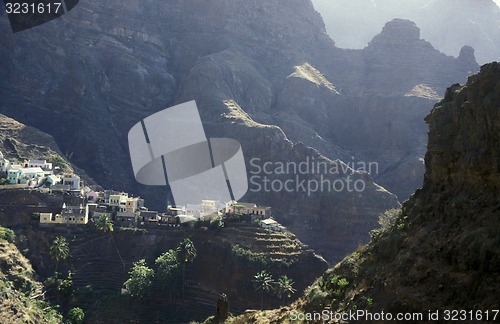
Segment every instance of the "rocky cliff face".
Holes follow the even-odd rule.
[[[425,138],[425,129],[417,121],[426,113],[424,107],[449,83],[460,82],[475,65],[468,60],[457,60],[439,53],[428,43],[419,39],[416,27],[407,21],[394,21],[363,51],[338,50],[326,34],[322,20],[309,1],[282,2],[278,1],[171,1],[164,3],[128,0],[120,2],[85,1],[58,20],[22,33],[10,34],[6,20],[1,23],[2,41],[0,47],[1,112],[51,134],[72,163],[84,169],[104,187],[127,191],[145,197],[150,207],[162,210],[167,202],[165,189],[138,185],[133,178],[127,143],[127,131],[141,119],[174,104],[196,99],[208,135],[234,138],[241,142],[247,159],[258,158],[264,162],[294,161],[298,163],[312,158],[323,159],[332,167],[337,158],[345,162],[373,160],[381,164],[381,174],[367,175],[356,171],[353,177],[367,182],[363,193],[344,192],[318,192],[306,197],[303,192],[250,192],[244,199],[274,206],[278,218],[333,262],[369,238],[366,232],[376,224],[376,216],[384,210],[399,205],[396,197],[373,182],[374,178],[403,198],[421,182],[421,149],[414,146]],[[400,174],[410,175],[412,186],[401,186]],[[425,99],[412,100],[405,97],[408,92],[412,95],[425,93]],[[401,115],[401,120],[393,122],[392,113]],[[330,180],[345,178],[345,174],[336,174]],[[374,138],[383,138],[373,150]],[[305,180],[314,179],[314,175],[300,175]],[[287,180],[281,176],[272,174],[271,179]],[[393,37],[399,44],[387,44]],[[413,134],[405,132],[407,128],[418,131]],[[316,240],[319,231],[325,240]],[[390,108],[381,110],[379,103]],[[375,94],[385,98],[372,99]],[[370,132],[376,123],[375,133]]]
[[[500,198],[499,194],[500,178],[499,160],[500,152],[500,63],[492,63],[482,67],[478,75],[471,76],[465,86],[454,85],[447,90],[445,98],[436,105],[426,120],[430,128],[424,186],[405,203],[393,226],[381,231],[374,232],[370,243],[345,259],[319,279],[292,308],[308,311],[320,311],[326,307],[338,312],[359,309],[375,312],[424,312],[424,317],[427,310],[439,310],[443,319],[443,309],[470,309],[479,310],[494,309],[497,305],[499,282],[500,249],[499,224]],[[278,320],[288,318],[289,312],[264,314]],[[337,291],[339,278],[345,278],[349,283],[339,295]],[[234,320],[258,322],[257,318],[264,318],[262,313]]]

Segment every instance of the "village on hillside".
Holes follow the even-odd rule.
[[[48,161],[31,159],[22,161],[8,161],[0,151],[0,189],[14,189],[24,188],[37,191],[49,195],[60,194],[64,195],[60,213],[53,213],[39,212],[40,226],[48,226],[60,224],[75,225],[85,225],[91,222],[96,224],[100,218],[106,217],[113,221],[114,226],[132,228],[157,226],[156,228],[189,226],[198,221],[204,221],[208,222],[216,220],[246,221],[258,223],[264,228],[274,231],[283,231],[287,229],[272,218],[271,207],[261,206],[257,204],[233,201],[223,202],[212,200],[203,200],[197,204],[188,204],[184,206],[167,206],[165,211],[157,211],[149,210],[145,204],[145,200],[140,197],[134,197],[125,192],[110,190],[99,190],[92,186],[86,186],[80,176],[72,172],[65,172]]]

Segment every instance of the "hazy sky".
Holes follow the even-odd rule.
[[[500,7],[500,0],[494,0],[496,4]]]

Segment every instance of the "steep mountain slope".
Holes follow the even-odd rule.
[[[25,159],[45,159],[52,162],[55,167],[59,167],[64,171],[74,171],[85,179],[86,184],[95,184],[95,181],[87,175],[85,171],[73,166],[64,156],[52,136],[33,127],[27,126],[15,120],[4,115],[0,114],[0,150],[6,158],[12,161],[16,160],[21,162]]]
[[[290,307],[277,311],[251,314],[235,319],[233,323],[262,322],[285,322],[290,319],[290,309],[302,312],[320,312],[327,309],[337,312],[364,310],[374,313],[383,311],[395,315],[399,312],[423,312],[423,320],[428,320],[427,310],[440,311],[440,320],[446,320],[446,310],[473,310],[473,314],[458,314],[463,321],[492,320],[494,314],[490,311],[487,318],[484,311],[498,309],[498,302],[500,258],[500,148],[500,63],[492,63],[482,67],[479,75],[470,76],[466,86],[454,85],[447,90],[445,98],[436,105],[426,120],[430,128],[424,186],[405,203],[393,226],[373,232],[371,242],[348,257],[328,271],[309,288],[305,295]]]
[[[0,226],[0,322],[5,323],[61,323],[63,318],[44,301],[43,293],[43,285],[35,279],[35,274],[29,262],[19,251],[13,243],[9,242],[6,238],[6,229]],[[12,241],[13,237],[9,235],[9,240]]]
[[[336,41],[338,46],[344,48],[364,48],[387,21],[396,18],[412,19],[422,28],[423,37],[430,42],[438,49],[448,55],[457,56],[464,45],[469,45],[476,49],[478,61],[483,64],[500,58],[498,47],[500,40],[500,7],[491,0],[428,0],[424,1],[416,0],[360,0],[356,1],[342,0],[313,0],[314,6],[321,14],[325,22],[328,32]]]
[[[362,192],[328,191],[314,192],[309,196],[299,189],[292,192],[252,190],[242,199],[271,205],[276,212],[276,217],[331,262],[337,261],[369,238],[366,233],[376,224],[376,214],[398,205],[397,197],[373,182],[373,177],[403,198],[421,182],[421,149],[412,145],[425,139],[425,129],[416,122],[427,112],[418,108],[428,106],[429,95],[423,99],[407,98],[405,94],[420,94],[418,90],[431,88],[428,93],[440,93],[447,84],[460,82],[478,66],[474,61],[456,59],[442,55],[419,37],[415,26],[405,20],[391,24],[367,51],[348,51],[337,49],[326,33],[323,22],[310,1],[214,1],[176,0],[167,2],[127,0],[119,2],[85,1],[60,19],[21,33],[11,34],[6,20],[0,20],[1,43],[0,48],[0,112],[52,135],[65,155],[74,164],[84,169],[103,186],[133,193],[144,197],[152,208],[163,210],[168,201],[166,189],[137,185],[131,169],[127,141],[128,130],[141,119],[174,104],[196,99],[208,136],[236,138],[242,145],[249,171],[252,157],[264,162],[302,162],[313,159],[325,161],[330,169],[345,162],[360,161],[381,163],[380,175],[351,171],[327,176],[329,181],[342,180],[352,172],[351,179],[363,181],[366,187]],[[411,174],[411,185],[404,187],[398,179],[401,174]],[[402,35],[391,48],[383,43],[395,34]],[[269,179],[283,181],[296,176],[271,174]],[[298,181],[319,180],[318,175],[304,174]],[[413,134],[405,134],[404,128],[421,130]],[[390,124],[394,112],[402,119]],[[372,147],[375,138],[382,138],[381,145]],[[372,123],[377,124],[379,132],[371,133]],[[403,140],[399,143],[388,140],[400,136]],[[317,241],[318,232],[324,239]],[[371,99],[374,94],[383,99]]]

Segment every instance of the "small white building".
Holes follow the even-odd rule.
[[[8,170],[7,171],[7,178],[9,183],[12,184],[17,184],[18,182],[18,178],[19,176],[18,171],[22,168],[21,165],[15,164],[11,164]]]
[[[125,212],[132,213],[134,213],[139,210],[139,203],[140,197],[135,197],[137,198],[132,197],[128,197],[126,200],[125,208]]]
[[[113,207],[119,212],[125,212],[126,210],[128,197],[128,193],[122,192],[118,194],[111,194],[109,197],[109,206]]]
[[[24,168],[40,168],[44,170],[52,170],[52,163],[49,163],[45,160],[35,160],[29,159],[31,160],[25,160],[24,163]]]
[[[82,185],[81,182],[81,178],[77,175],[73,173],[64,173],[62,179],[62,185],[67,186],[69,186],[70,190],[80,190]]]
[[[226,202],[225,211],[226,213],[231,214],[238,213],[250,215],[256,215],[262,218],[268,218],[272,216],[271,207],[265,206],[260,206],[254,203],[249,203],[233,201]]]
[[[37,167],[33,168],[19,168],[12,166],[8,171],[8,180],[10,184],[25,184],[34,183],[38,184],[39,181],[45,176],[45,172],[40,168]]]
[[[8,159],[4,158],[3,154],[0,150],[0,172],[7,172],[10,166],[10,161]]]
[[[275,231],[280,231],[282,232],[286,230],[286,228],[275,220],[271,218],[269,218],[261,221],[262,227],[266,229],[269,229]]]
[[[53,175],[49,175],[46,179],[46,183],[50,186],[52,187],[53,186],[61,183],[61,178],[59,176]]]

